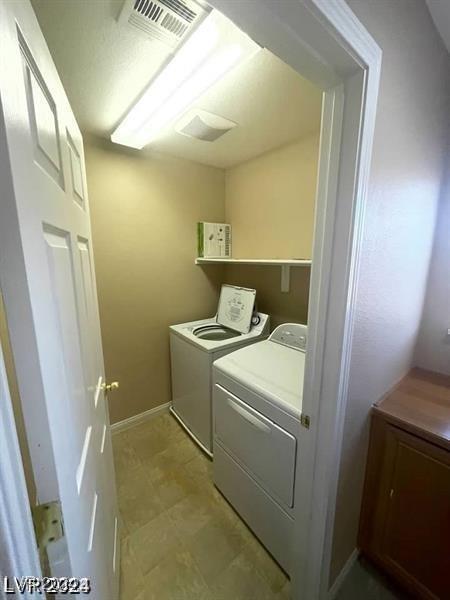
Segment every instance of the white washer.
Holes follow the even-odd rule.
[[[170,342],[172,389],[172,400],[171,411],[191,436],[208,455],[212,456],[212,365],[215,360],[239,348],[261,340],[269,335],[270,320],[268,315],[253,312],[256,294],[255,290],[233,286],[222,285],[217,314],[212,318],[170,326]]]
[[[288,574],[291,569],[291,541],[293,521],[296,455],[302,405],[304,368],[307,327],[299,324],[283,324],[275,329],[269,339],[232,353],[216,361],[213,368],[214,472],[215,484]]]

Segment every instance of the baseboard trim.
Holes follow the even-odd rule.
[[[111,430],[112,434],[115,434],[135,426],[156,417],[161,414],[169,411],[170,403],[166,403],[138,414],[118,422],[111,425]]]
[[[355,548],[355,549],[350,556],[346,562],[344,566],[336,578],[333,584],[329,590],[327,596],[327,600],[333,600],[336,596],[344,582],[349,572],[359,556],[359,550]]]

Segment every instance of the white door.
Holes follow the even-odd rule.
[[[61,500],[66,540],[49,547],[53,574],[91,578],[93,600],[115,600],[118,596],[119,547],[116,497],[108,412],[103,389],[103,366],[82,138],[29,1],[0,0],[0,273],[36,482],[40,502]]]

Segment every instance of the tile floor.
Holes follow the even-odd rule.
[[[118,489],[119,506],[122,520],[121,600],[289,600],[289,581],[284,573],[237,516],[212,483],[212,464],[196,446],[171,416],[164,414],[146,423],[112,436]]]
[[[337,595],[336,600],[411,600],[411,597],[397,588],[386,578],[378,572],[369,564],[364,560],[358,560],[353,566]]]
[[[122,520],[121,600],[290,600],[290,585],[286,576],[212,484],[212,464],[197,447],[168,413],[146,423],[112,436],[118,491],[119,506]],[[406,597],[391,590],[389,584],[364,562],[356,562],[338,594],[337,600],[392,600]]]

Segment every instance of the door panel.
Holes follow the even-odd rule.
[[[3,289],[38,495],[41,502],[59,499],[62,505],[66,544],[57,543],[49,552],[53,574],[60,576],[91,577],[93,600],[116,600],[118,596],[118,564],[119,560],[117,506],[108,409],[103,389],[104,376],[82,138],[30,4],[26,1],[8,2],[0,1],[0,178],[2,182],[0,209],[0,260]]]
[[[84,361],[85,363],[85,371],[87,378],[87,390],[95,409],[96,408],[101,394],[101,387],[102,381],[98,366],[96,364],[95,348],[90,339],[92,332],[96,330],[96,314],[93,308],[96,302],[95,291],[92,284],[93,274],[93,270],[90,263],[89,244],[88,240],[78,237],[76,241],[77,247],[76,254],[81,278],[79,289],[79,308],[82,334],[85,339],[83,344],[85,351]]]
[[[23,60],[24,80],[30,128],[36,162],[63,188],[63,179],[60,142],[56,105],[43,79],[28,47],[22,35],[18,29],[18,38]]]
[[[423,589],[425,597],[444,598],[448,590],[448,574],[450,570],[449,540],[450,536],[450,456],[446,451],[394,427],[388,427],[388,435],[396,446],[396,453],[390,487],[388,508],[383,530],[381,556],[391,568],[413,581],[418,589]]]
[[[80,333],[78,325],[76,300],[74,291],[75,285],[70,246],[69,234],[65,232],[50,231],[47,226],[44,231],[44,237],[47,245],[48,265],[50,275],[52,296],[54,304],[53,310],[58,320],[59,332],[59,341],[62,353],[67,391],[64,396],[67,403],[66,409],[72,416],[74,426],[69,428],[70,436],[73,440],[75,456],[80,457],[86,430],[90,421],[89,407],[84,400],[85,388],[81,355],[81,350],[79,345]]]
[[[66,130],[66,135],[70,158],[71,179],[73,196],[76,202],[78,202],[81,207],[84,208],[83,170],[80,154],[68,130]]]

